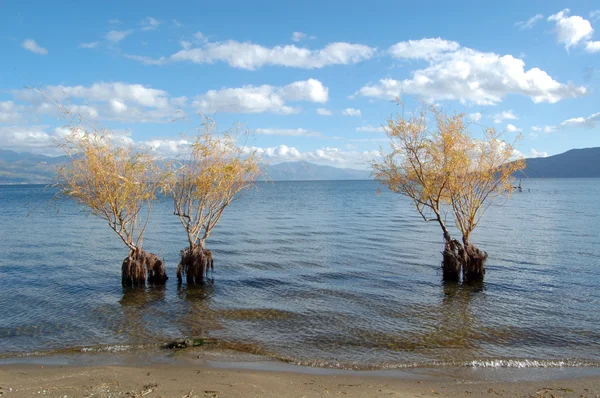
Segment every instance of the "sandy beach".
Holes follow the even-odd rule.
[[[299,367],[254,356],[235,357],[234,353],[223,354],[206,351],[189,350],[174,355],[160,352],[138,354],[82,354],[67,356],[34,357],[16,360],[4,359],[0,367],[0,394],[2,398],[39,396],[58,397],[169,397],[189,398],[246,397],[309,397],[332,396],[363,397],[442,397],[448,396],[521,397],[600,397],[600,371],[596,369],[563,369],[545,370],[519,369],[505,370],[499,369],[477,372],[467,369],[416,369],[408,371],[346,371]]]

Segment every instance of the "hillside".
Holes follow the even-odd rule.
[[[560,154],[543,158],[530,158],[526,159],[526,169],[523,171],[527,177],[534,178],[581,178],[600,177],[600,147],[593,148],[573,149]],[[517,176],[523,176],[520,172]]]
[[[66,160],[66,156],[52,157],[27,153],[20,153],[9,150],[0,150],[0,184],[23,184],[46,183],[50,182],[54,176],[55,166]],[[271,180],[276,181],[323,180],[357,180],[370,178],[370,172],[365,170],[345,169],[328,166],[323,166],[305,162],[288,162],[272,165],[265,165],[261,167]]]

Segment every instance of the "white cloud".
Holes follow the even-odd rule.
[[[35,125],[29,126],[22,126],[16,125],[14,126],[0,126],[0,142],[2,142],[2,148],[12,150],[19,152],[29,152],[48,155],[60,155],[62,152],[55,144],[54,138],[60,136],[60,128],[50,132],[47,131],[47,126],[39,126]]]
[[[15,104],[13,101],[0,101],[0,123],[16,123],[22,119],[22,112],[24,108],[23,106]]]
[[[130,59],[137,61],[146,65],[162,65],[166,63],[167,59],[163,57],[159,58],[153,58],[144,56],[128,54],[124,54],[124,57]],[[186,43],[187,46],[187,42],[181,42],[182,46]]]
[[[420,40],[411,40],[397,43],[388,49],[388,53],[395,58],[420,59],[430,59],[435,57],[442,53],[456,51],[460,46],[458,42],[444,40],[440,38],[425,38]]]
[[[496,114],[491,117],[494,119],[494,123],[498,124],[503,122],[505,120],[516,120],[519,118],[513,113],[513,110],[503,111]]]
[[[478,112],[476,113],[472,113],[468,115],[468,119],[473,122],[476,122],[481,120],[482,116],[482,114]]]
[[[511,132],[518,132],[522,131],[521,129],[517,127],[512,124],[507,124],[506,129],[506,131]]]
[[[101,43],[98,41],[94,41],[96,42],[81,43],[79,44],[79,48],[84,48],[88,49],[95,48]]]
[[[146,17],[146,19],[141,23],[142,27],[141,30],[146,31],[155,30],[160,26],[161,22],[160,22],[154,18],[150,17]]]
[[[382,133],[386,131],[386,130],[384,126],[377,126],[367,125],[365,126],[357,127],[356,130],[358,132]]]
[[[180,42],[181,47],[187,50],[188,49],[192,47],[192,43],[188,41],[182,40]]]
[[[318,108],[316,111],[318,115],[325,116],[330,116],[332,115],[332,111],[328,110],[330,109],[322,108]]]
[[[306,34],[302,32],[293,32],[292,36],[292,40],[295,42],[299,42],[303,40],[306,36]]]
[[[432,102],[436,100],[455,100],[482,105],[494,105],[510,94],[518,94],[530,97],[536,103],[544,102],[555,103],[565,98],[578,97],[587,93],[586,88],[557,82],[544,71],[538,68],[525,69],[524,61],[509,55],[500,56],[494,53],[485,53],[467,48],[459,48],[458,50],[439,53],[428,53],[430,57],[428,67],[414,71],[412,77],[401,81],[390,78],[381,79],[378,83],[365,85],[355,95],[378,98],[389,100],[402,94],[413,94],[425,97]]]
[[[312,78],[304,81],[298,81],[285,86],[281,89],[281,93],[285,99],[293,101],[309,101],[319,103],[324,103],[328,101],[328,89],[318,80]]]
[[[21,44],[23,48],[31,52],[42,55],[47,55],[48,51],[44,48],[40,46],[32,39],[26,39]]]
[[[353,117],[359,117],[361,116],[361,112],[360,109],[351,108],[347,108],[342,111],[343,115]]]
[[[367,151],[361,152],[353,150],[347,151],[338,148],[326,147],[312,151],[302,152],[295,148],[284,145],[278,145],[280,146],[263,148],[259,147],[246,148],[246,151],[255,150],[262,159],[273,164],[290,161],[304,161],[318,164],[361,169],[366,169],[369,161],[379,156],[379,151]]]
[[[133,32],[132,30],[120,31],[115,30],[111,30],[111,31],[107,33],[106,38],[108,40],[115,43],[119,42],[124,39],[128,36]]]
[[[202,113],[213,113],[217,112],[234,113],[258,113],[267,112],[281,114],[297,113],[299,109],[288,106],[285,101],[305,101],[321,103],[328,101],[328,89],[319,81],[315,79],[295,82],[283,87],[279,87],[267,85],[257,86],[248,85],[238,88],[226,88],[219,90],[211,90],[204,94],[196,97],[193,105]]]
[[[565,49],[569,50],[569,48],[580,43],[584,40],[590,38],[594,31],[589,21],[579,16],[568,16],[570,11],[568,8],[548,17],[548,21],[557,23],[555,29],[557,36],[557,41],[560,43],[565,44]]]
[[[590,129],[596,127],[596,123],[600,121],[600,112],[599,112],[586,117],[588,118],[581,117],[573,118],[563,121],[559,126],[563,128],[570,127],[585,127]]]
[[[231,67],[250,70],[255,70],[268,65],[303,68],[307,69],[322,68],[329,65],[350,64],[361,62],[374,57],[375,49],[365,45],[340,42],[330,44],[319,50],[311,50],[293,45],[267,47],[249,42],[241,42],[230,40],[222,42],[206,42],[199,47],[184,49],[168,57],[160,57],[156,59],[137,55],[129,55],[128,58],[147,64],[159,65],[169,62],[187,61],[199,64],[221,62],[225,62]]]
[[[587,41],[586,44],[585,50],[590,53],[600,52],[600,41]]]
[[[300,128],[294,129],[281,129],[259,128],[255,130],[256,134],[263,135],[288,136],[292,136],[296,137],[300,136],[305,137],[323,137],[322,133],[308,130]]]
[[[544,18],[545,17],[541,14],[536,14],[536,15],[532,17],[526,21],[520,21],[515,24],[520,27],[521,30],[527,29],[531,29],[538,21]]]
[[[542,127],[538,126],[534,126],[530,128],[535,132],[538,132],[551,133],[557,130],[555,126],[551,126],[547,125]]]
[[[178,28],[183,27],[185,26],[176,19],[172,19],[173,24]]]
[[[533,158],[544,157],[548,157],[548,153],[546,152],[538,152],[536,149],[532,148],[531,151],[531,157]]]
[[[55,102],[61,103],[63,107],[75,113],[79,113],[94,119],[99,118],[138,122],[151,122],[170,121],[177,113],[179,107],[185,105],[187,99],[183,97],[171,97],[166,91],[155,89],[138,84],[129,84],[120,82],[102,83],[85,86],[47,86],[42,88],[40,92],[27,89],[13,91],[14,97],[22,101],[30,102],[38,113],[55,114],[59,111]]]

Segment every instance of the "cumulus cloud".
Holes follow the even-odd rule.
[[[533,148],[531,150],[531,157],[533,158],[544,157],[548,157],[548,153],[546,152],[540,152]]]
[[[0,101],[0,123],[14,123],[19,122],[22,118],[22,112],[25,108],[23,106],[16,104],[12,101]]]
[[[303,40],[306,36],[306,34],[302,32],[293,32],[292,36],[292,40],[295,42],[299,42]]]
[[[511,55],[501,56],[497,54],[480,52],[469,48],[460,47],[454,51],[437,52],[432,51],[421,53],[420,58],[426,57],[429,64],[426,68],[412,71],[412,77],[402,80],[385,78],[376,83],[365,85],[355,95],[389,100],[402,94],[413,94],[425,97],[432,102],[436,100],[455,100],[482,105],[494,105],[510,94],[517,94],[529,97],[536,103],[546,102],[555,103],[563,99],[582,96],[587,93],[586,88],[557,82],[544,71],[538,68],[525,69],[524,61]]]
[[[516,26],[519,26],[521,30],[529,29],[533,28],[536,23],[545,17],[541,14],[536,14],[536,15],[530,18],[526,21],[520,21],[516,23]]]
[[[558,42],[565,45],[565,49],[569,50],[569,48],[580,43],[585,40],[590,38],[594,31],[589,21],[579,16],[568,16],[570,11],[568,8],[548,17],[548,21],[555,22],[555,30]]]
[[[572,118],[564,121],[559,125],[563,128],[568,127],[584,127],[590,129],[596,127],[596,123],[600,121],[600,111],[587,117],[582,117]]]
[[[367,151],[361,152],[353,150],[347,151],[333,147],[327,147],[311,151],[302,152],[295,148],[284,145],[280,145],[275,147],[255,147],[247,148],[247,152],[253,150],[257,152],[263,160],[268,161],[273,164],[289,161],[304,161],[319,164],[340,167],[357,168],[366,169],[369,161],[379,156],[379,151]]]
[[[600,52],[600,41],[590,41],[586,43],[586,45],[585,50],[590,53]]]
[[[279,114],[290,114],[299,112],[299,109],[287,105],[285,101],[305,101],[323,103],[328,100],[328,89],[319,81],[315,79],[295,82],[283,87],[279,87],[267,85],[257,86],[248,85],[237,88],[226,88],[219,90],[211,90],[202,95],[196,96],[192,105],[202,113],[213,113],[217,112],[234,113],[258,113],[267,112]]]
[[[458,42],[444,40],[440,38],[426,38],[419,40],[411,40],[397,43],[388,49],[388,53],[395,58],[418,59],[431,59],[443,53],[456,51],[460,46]]]
[[[316,112],[318,115],[325,116],[330,116],[332,115],[332,111],[328,110],[330,109],[322,108],[317,108]]]
[[[468,115],[468,119],[473,122],[477,122],[481,120],[482,116],[482,114],[478,112],[476,113],[472,113]]]
[[[365,126],[357,127],[356,130],[358,132],[382,133],[386,131],[386,130],[384,126],[377,126],[367,125]]]
[[[106,38],[108,40],[114,43],[120,42],[120,41],[124,39],[128,36],[133,32],[132,30],[120,31],[116,30],[112,30],[107,33]]]
[[[305,137],[323,137],[322,133],[308,130],[300,128],[294,129],[277,129],[263,128],[259,128],[255,130],[255,134],[263,135],[286,136],[291,136],[296,137],[300,136]]]
[[[146,19],[141,23],[142,27],[141,29],[142,31],[146,31],[155,30],[160,26],[161,22],[160,22],[154,18],[150,17],[146,17]]]
[[[47,55],[48,51],[44,48],[40,46],[32,39],[26,39],[21,44],[23,48],[31,52],[42,55]]]
[[[94,41],[96,42],[81,43],[79,44],[79,48],[84,48],[88,49],[95,48],[98,46],[99,46],[100,42],[98,41]]]
[[[13,91],[13,96],[22,101],[29,102],[38,113],[55,114],[59,111],[54,101],[61,103],[63,107],[73,112],[87,116],[93,119],[100,118],[115,120],[142,122],[151,122],[170,121],[176,116],[179,107],[184,106],[187,99],[183,97],[172,97],[164,90],[155,89],[138,84],[130,84],[119,82],[106,83],[102,82],[87,86],[47,86],[40,89],[41,93],[37,91],[27,89]]]
[[[360,109],[351,108],[347,108],[342,111],[343,115],[353,117],[359,117],[361,116],[361,112]]]
[[[503,111],[496,114],[491,117],[494,119],[494,123],[498,124],[503,122],[505,120],[516,120],[519,118],[513,113],[513,110]]]
[[[375,49],[365,45],[342,42],[331,43],[319,50],[313,50],[298,47],[294,45],[267,47],[249,42],[240,42],[233,40],[219,42],[210,42],[206,41],[196,48],[185,48],[167,57],[152,58],[143,56],[128,54],[128,58],[150,65],[160,65],[170,62],[180,62],[185,61],[200,64],[211,64],[217,62],[224,62],[235,68],[250,70],[255,70],[265,66],[282,66],[308,69],[321,68],[329,65],[352,64],[364,61],[373,57],[375,53]]]
[[[48,155],[61,155],[61,150],[55,144],[55,138],[63,134],[62,129],[49,130],[47,126],[41,125],[22,126],[18,125],[12,126],[0,126],[0,142],[2,142],[2,148],[12,150],[19,152],[29,152]]]
[[[518,132],[522,131],[521,129],[512,124],[507,124],[506,129],[506,131],[511,132]]]

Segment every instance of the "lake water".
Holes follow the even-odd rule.
[[[490,207],[472,240],[489,254],[485,284],[480,289],[441,283],[442,234],[437,225],[422,221],[407,199],[384,190],[377,196],[377,183],[370,181],[264,183],[228,209],[207,244],[215,257],[215,283],[197,288],[178,287],[175,275],[179,252],[188,241],[166,198],[155,206],[144,248],[165,258],[170,278],[165,289],[123,289],[120,285],[120,265],[128,251],[105,223],[85,213],[68,200],[63,202],[58,213],[48,205],[53,194],[39,186],[0,186],[0,357],[77,347],[81,350],[117,350],[189,336],[210,338],[220,346],[259,353],[301,364],[360,369],[386,369],[419,366],[600,366],[600,179],[524,180],[525,192],[516,194],[507,202]]]

